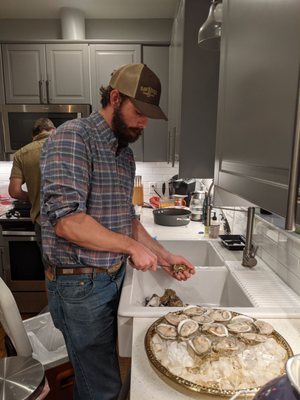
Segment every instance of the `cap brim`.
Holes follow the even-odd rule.
[[[163,119],[167,121],[169,121],[167,117],[161,109],[160,107],[155,105],[140,101],[131,97],[129,97],[131,101],[138,110],[147,117],[153,119]]]

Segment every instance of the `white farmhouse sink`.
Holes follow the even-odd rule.
[[[133,318],[138,317],[159,317],[170,311],[181,309],[177,307],[145,307],[145,298],[150,296],[155,293],[160,296],[162,296],[166,288],[173,289],[185,304],[196,304],[217,307],[236,308],[253,307],[252,303],[239,284],[226,266],[221,265],[219,266],[210,266],[196,267],[196,274],[186,281],[178,281],[167,274],[164,270],[160,268],[155,272],[142,272],[134,269],[128,266],[123,287],[118,311],[119,347],[119,353],[121,357],[131,357],[131,351],[132,327]],[[208,258],[212,262],[212,257]]]
[[[224,266],[224,261],[212,245],[210,241],[206,240],[207,241],[183,240],[185,241],[173,240],[164,240],[160,242],[166,249],[175,254],[181,255],[188,259],[193,265],[198,266]]]
[[[120,316],[143,317],[158,317],[179,308],[169,307],[145,307],[145,298],[150,297],[154,294],[162,296],[166,288],[173,289],[185,304],[196,304],[214,307],[253,307],[252,303],[232,274],[229,271],[225,265],[218,267],[196,267],[196,274],[186,281],[178,281],[170,276],[160,268],[155,272],[142,272],[128,267],[122,292],[118,313]]]
[[[145,307],[145,298],[155,294],[162,296],[166,288],[173,289],[185,304],[196,304],[216,307],[220,307],[250,315],[256,318],[300,318],[300,300],[298,295],[290,288],[266,265],[260,260],[255,268],[249,269],[242,266],[240,261],[224,261],[217,249],[216,242],[207,240],[166,240],[160,242],[170,251],[184,256],[196,266],[196,274],[185,282],[180,282],[172,278],[160,268],[155,272],[141,272],[127,266],[127,269],[120,300],[118,312],[119,346],[119,353],[121,357],[131,357],[132,328],[133,318],[158,318],[168,312],[181,309],[177,307]]]

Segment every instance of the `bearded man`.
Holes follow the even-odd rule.
[[[117,398],[121,385],[116,347],[117,323],[117,311],[120,293],[128,258],[132,259],[127,268],[133,267],[141,271],[155,271],[159,263],[170,276],[180,280],[187,280],[194,272],[194,266],[183,257],[170,253],[149,235],[135,216],[132,198],[135,169],[133,153],[128,145],[139,138],[147,124],[148,118],[166,118],[159,106],[161,87],[158,77],[145,64],[130,64],[121,67],[113,73],[108,88],[101,88],[102,98],[102,110],[93,113],[87,118],[72,120],[61,125],[44,146],[41,162],[42,185],[41,198],[41,213],[43,248],[45,262],[50,311],[55,325],[64,335],[69,357],[75,372],[74,400],[111,400]],[[187,271],[175,275],[172,269],[173,264],[186,264]]]

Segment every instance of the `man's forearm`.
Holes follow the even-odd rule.
[[[59,220],[55,227],[55,233],[59,236],[82,247],[98,251],[108,251],[125,253],[131,255],[134,251],[135,241],[130,237],[111,231],[100,224],[90,216],[84,213],[77,213],[60,219]]]
[[[153,239],[146,230],[140,222],[139,220],[135,219],[134,218],[132,223],[133,231],[133,238],[137,241],[142,244],[149,249],[158,257],[159,262],[161,258],[165,258],[169,253],[158,241]]]

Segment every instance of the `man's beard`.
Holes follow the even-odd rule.
[[[123,116],[121,111],[121,107],[118,107],[118,108],[114,110],[112,121],[112,129],[119,143],[119,147],[126,147],[129,143],[133,143],[138,140],[138,138],[142,135],[143,131],[143,129],[137,128],[129,128],[124,121]]]

